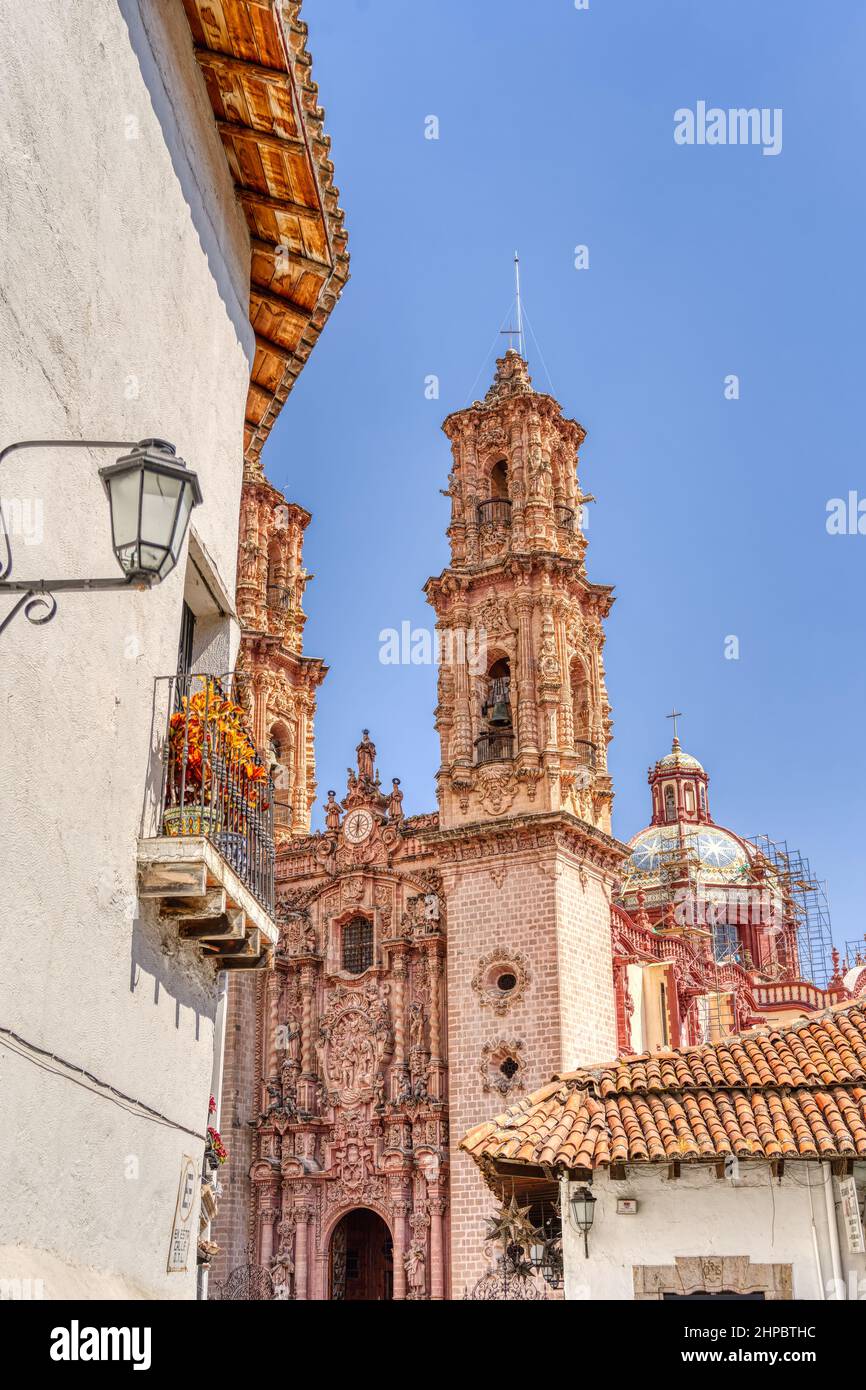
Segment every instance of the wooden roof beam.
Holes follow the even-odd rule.
[[[301,139],[279,136],[270,132],[262,131],[240,122],[234,122],[217,119],[216,123],[219,133],[234,137],[248,138],[261,147],[272,150],[280,154],[307,155],[307,147]]]
[[[237,195],[242,202],[250,205],[286,215],[294,216],[321,225],[321,213],[318,207],[314,208],[287,200],[278,199],[251,189],[237,188]]]
[[[256,332],[255,337],[255,345],[257,349],[274,356],[287,364],[292,362],[295,357],[295,350],[286,347]]]
[[[292,268],[296,268],[313,274],[328,275],[332,268],[330,264],[316,260],[300,253],[295,252],[285,243],[273,243],[251,236],[250,240],[251,250],[261,253],[276,259],[278,247],[283,247]]]
[[[269,67],[231,55],[226,54],[195,44],[194,49],[195,55],[200,64],[224,68],[230,71],[286,87],[289,81],[289,75],[285,69]]]
[[[279,314],[287,314],[305,328],[315,310],[305,308],[289,298],[285,298],[274,294],[252,282],[250,289],[250,294],[257,299],[274,313]]]

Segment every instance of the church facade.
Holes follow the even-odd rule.
[[[302,654],[303,531],[309,516],[257,477],[246,483],[239,597],[245,627],[241,662],[257,732],[272,748],[276,806],[286,806],[277,860],[278,948],[270,975],[231,979],[221,1113],[232,1160],[216,1227],[215,1282],[242,1265],[265,1270],[274,1297],[304,1299],[452,1299],[472,1290],[486,1269],[485,1238],[491,1199],[477,1166],[456,1143],[467,1131],[560,1072],[622,1053],[706,1041],[773,1015],[783,1021],[847,997],[837,964],[825,990],[800,979],[796,919],[772,865],[710,818],[707,773],[678,746],[651,771],[652,823],[627,846],[612,836],[607,749],[613,727],[604,674],[604,622],[614,596],[587,576],[578,465],[584,431],[553,398],[534,389],[523,357],[509,348],[484,399],[448,417],[443,427],[452,447],[450,565],[424,588],[435,615],[441,655],[436,721],[441,747],[436,813],[404,817],[399,777],[380,778],[375,745],[364,730],[342,795],[327,791],[324,831],[309,833],[315,783],[312,731],[316,691],[326,668]]]

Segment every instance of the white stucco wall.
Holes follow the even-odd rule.
[[[626,1182],[612,1182],[604,1171],[596,1175],[591,1188],[597,1200],[587,1259],[583,1239],[568,1220],[564,1222],[564,1253],[566,1273],[566,1299],[631,1300],[634,1296],[633,1269],[642,1265],[674,1265],[677,1256],[747,1256],[753,1264],[791,1264],[794,1299],[820,1299],[822,1284],[833,1278],[825,1194],[827,1166],[815,1163],[787,1165],[781,1180],[770,1179],[766,1163],[740,1163],[736,1180],[716,1178],[714,1166],[682,1164],[680,1179],[668,1180],[666,1166],[631,1167]],[[855,1271],[857,1284],[866,1277],[866,1258],[847,1254],[844,1233],[839,1233],[845,1286],[849,1270]],[[626,1197],[638,1199],[638,1212],[633,1215],[617,1215],[617,1199]],[[811,1188],[821,1274],[817,1273],[807,1183]],[[563,1211],[574,1185],[565,1184],[563,1194]],[[826,1297],[834,1296],[831,1282]]]
[[[194,1296],[194,1257],[187,1277],[165,1272],[182,1153],[200,1156],[201,1144],[175,1125],[202,1132],[207,1124],[216,988],[212,970],[136,901],[136,847],[147,780],[154,678],[176,668],[185,561],[152,593],[61,594],[53,622],[36,628],[19,615],[0,639],[0,822],[3,826],[0,1025],[167,1115],[170,1125],[145,1118],[0,1033],[0,1247],[21,1247],[7,1259],[19,1277],[46,1277],[46,1296],[74,1287],[175,1297]],[[0,0],[4,49],[0,120],[4,194],[0,207],[0,444],[35,437],[165,437],[198,473],[205,500],[192,519],[227,593],[234,594],[244,409],[253,339],[247,316],[249,245],[181,6],[173,0]],[[96,472],[112,455],[41,451],[14,455],[0,475],[0,497],[41,509],[41,541],[29,545],[13,534],[14,577],[117,574],[110,543],[108,506]],[[227,622],[220,647],[233,657],[238,636]]]

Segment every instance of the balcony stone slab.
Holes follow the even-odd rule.
[[[158,901],[160,916],[177,921],[179,936],[199,942],[217,969],[271,969],[279,932],[275,921],[206,836],[162,836],[138,841],[139,894],[141,898]]]

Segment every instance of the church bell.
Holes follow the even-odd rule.
[[[509,697],[508,681],[502,677],[492,680],[488,699],[484,707],[484,716],[488,723],[496,727],[510,726],[512,721]]]

